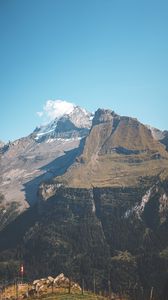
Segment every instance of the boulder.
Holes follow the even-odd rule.
[[[44,278],[36,280],[33,281],[33,285],[32,286],[35,293],[44,291],[45,289],[50,287],[53,286],[63,288],[69,288],[70,280],[68,277],[64,277],[66,276],[62,273],[55,278],[51,277],[53,276],[49,276],[46,278]],[[75,290],[81,290],[81,288],[78,283],[71,281],[71,288]]]
[[[52,283],[54,280],[54,278],[50,276],[48,276],[48,280]]]
[[[39,280],[34,280],[33,283],[33,285],[35,285],[41,280],[37,279]]]

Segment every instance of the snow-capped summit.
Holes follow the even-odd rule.
[[[75,126],[77,128],[90,128],[91,126],[91,113],[86,111],[86,110],[78,106],[75,106],[73,110],[68,114],[66,114],[59,119],[63,121],[64,121],[69,119]]]
[[[85,136],[89,130],[91,126],[92,120],[92,114],[84,109],[78,106],[76,106],[70,103],[69,107],[66,101],[66,110],[65,107],[65,102],[64,105],[64,109],[59,109],[59,112],[56,111],[52,114],[56,116],[55,119],[50,122],[46,125],[42,125],[42,126],[36,128],[33,133],[34,137],[35,140],[39,142],[50,139],[63,138],[77,138]],[[61,105],[65,101],[63,101],[58,103]],[[57,107],[54,108],[57,110]],[[51,102],[50,105],[51,107]]]

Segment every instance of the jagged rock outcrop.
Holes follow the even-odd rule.
[[[92,126],[94,126],[98,124],[104,123],[111,122],[115,119],[120,119],[120,116],[115,113],[115,112],[108,109],[98,109],[95,113],[92,124]]]

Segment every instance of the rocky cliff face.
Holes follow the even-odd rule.
[[[27,276],[32,279],[49,274],[53,275],[62,271],[80,284],[83,277],[87,288],[93,289],[93,278],[95,278],[96,290],[107,290],[110,281],[112,290],[116,293],[126,293],[130,299],[149,299],[151,286],[154,287],[156,299],[161,299],[161,294],[166,284],[168,267],[167,262],[167,251],[168,243],[167,238],[168,228],[167,224],[168,204],[168,182],[159,180],[151,177],[144,185],[143,181],[139,187],[124,187],[94,188],[88,189],[59,187],[55,195],[46,201],[41,201],[37,206],[33,207],[31,213],[25,212],[24,216],[17,219],[0,234],[1,245],[0,250],[0,261],[5,262],[9,255],[14,261],[20,254],[25,265]]]

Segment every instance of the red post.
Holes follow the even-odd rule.
[[[21,264],[20,269],[21,280],[23,284],[23,280],[24,268],[23,264]]]

